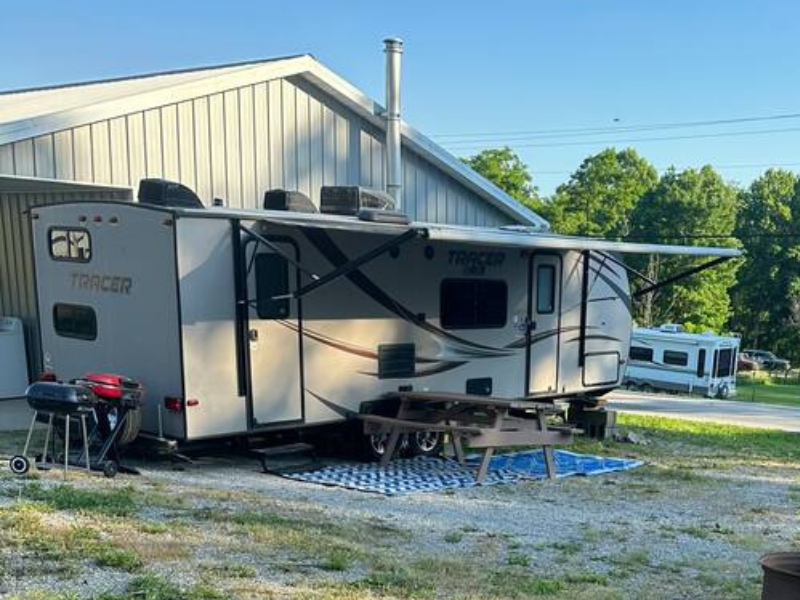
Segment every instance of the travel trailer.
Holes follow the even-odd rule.
[[[322,189],[321,213],[297,192],[268,192],[265,210],[203,208],[184,187],[162,182],[186,193],[168,193],[157,201],[140,195],[140,202],[70,202],[34,208],[30,211],[44,366],[63,380],[92,371],[118,372],[145,385],[142,432],[183,442],[339,423],[362,411],[380,411],[383,393],[410,390],[556,399],[592,398],[620,385],[627,360],[631,328],[629,270],[619,257],[626,253],[651,252],[715,257],[706,267],[740,254],[737,250],[628,244],[531,232],[519,227],[479,228],[412,222],[391,208],[385,194],[351,187]]]
[[[669,324],[656,328],[636,328],[632,331],[629,359],[625,376],[625,386],[629,389],[636,389],[645,391],[657,389],[700,394],[710,397],[725,398],[736,396],[737,357],[740,345],[740,338],[731,336],[719,336],[712,333],[693,334],[685,332],[681,326]]]

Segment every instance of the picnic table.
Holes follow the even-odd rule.
[[[523,398],[513,399],[455,393],[410,391],[386,393],[385,398],[397,401],[397,412],[393,415],[362,414],[357,417],[365,422],[367,433],[388,434],[386,450],[381,460],[381,465],[386,466],[393,458],[402,435],[421,431],[448,433],[458,463],[466,465],[464,448],[483,449],[483,455],[477,470],[476,480],[479,484],[485,480],[491,459],[497,448],[511,446],[542,446],[548,478],[556,476],[553,446],[571,443],[574,429],[548,426],[547,417],[561,411],[553,402],[532,400]]]

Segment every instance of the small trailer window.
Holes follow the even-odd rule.
[[[255,264],[256,286],[256,311],[259,319],[280,319],[288,317],[290,312],[290,302],[289,298],[273,299],[277,296],[289,294],[289,275],[288,262],[284,257],[277,254],[263,253],[257,255]]]
[[[715,376],[721,378],[728,377],[732,374],[733,370],[732,368],[733,350],[729,348],[725,349],[718,350],[718,357],[715,372]]]
[[[50,254],[53,260],[75,262],[90,262],[92,255],[91,235],[88,230],[83,228],[71,227],[64,227],[60,228],[51,228],[48,233]]]
[[[53,318],[54,328],[58,336],[86,340],[95,340],[97,337],[97,320],[95,310],[88,306],[59,303],[53,306]]]
[[[629,356],[631,360],[646,362],[653,362],[653,349],[644,347],[636,346],[631,346]]]
[[[681,352],[668,350],[664,350],[663,359],[664,364],[678,366],[688,366],[688,354],[685,352]]]
[[[540,314],[552,314],[555,309],[555,267],[552,265],[539,265],[537,268],[537,278],[536,282],[537,290],[537,312]]]
[[[440,316],[442,327],[446,329],[460,329],[501,328],[505,326],[507,318],[508,291],[505,281],[472,279],[446,279],[441,282],[440,295]]]
[[[698,378],[704,377],[705,373],[706,353],[707,354],[705,349],[700,349],[698,353],[698,357],[697,368],[696,374]]]

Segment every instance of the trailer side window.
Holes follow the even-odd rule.
[[[448,329],[501,328],[505,326],[507,319],[507,286],[505,281],[473,279],[446,279],[441,282],[440,295],[440,316],[442,327]]]
[[[55,330],[58,336],[86,340],[95,340],[97,337],[97,320],[95,310],[88,306],[59,303],[54,305],[53,310],[53,321]]]
[[[78,262],[90,262],[92,255],[91,235],[87,229],[75,227],[64,227],[62,228],[51,228],[48,233],[49,249],[51,257],[55,260],[61,261]]]
[[[653,362],[653,349],[644,347],[636,346],[631,346],[629,354],[630,359],[633,360],[645,362]]]
[[[664,364],[678,366],[688,366],[688,354],[685,352],[681,352],[668,350],[664,350],[663,359]]]
[[[536,282],[537,290],[537,313],[542,314],[552,314],[555,309],[555,267],[552,265],[539,265],[537,268],[537,277]]]
[[[698,353],[697,371],[696,372],[697,377],[702,377],[705,375],[706,349],[700,349]]]
[[[729,348],[719,350],[717,365],[715,371],[715,377],[729,377],[733,371],[732,366],[733,350]]]
[[[277,254],[261,253],[256,256],[255,268],[256,282],[256,311],[259,319],[279,319],[288,317],[290,310],[290,302],[289,298],[275,299],[276,296],[289,294],[289,275],[288,262],[284,257]]]

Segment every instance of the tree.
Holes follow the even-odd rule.
[[[739,242],[733,237],[739,200],[735,188],[729,185],[708,165],[699,170],[691,169],[680,172],[671,169],[664,174],[656,187],[644,196],[631,215],[633,239],[674,244],[736,246]],[[645,325],[673,322],[682,323],[692,330],[708,330],[721,331],[731,316],[730,288],[734,285],[738,263],[727,262],[714,268],[701,272],[648,296],[637,308],[637,319]],[[656,280],[662,280],[710,259],[681,256],[667,258],[652,256],[642,266],[649,277]]]
[[[737,234],[743,241],[747,254],[739,275],[739,280],[732,293],[736,305],[734,324],[744,335],[747,345],[765,347],[795,359],[800,358],[800,349],[797,342],[800,335],[800,237],[796,236],[800,228],[795,224],[800,217],[800,190],[797,177],[792,172],[771,169],[758,178],[741,195],[741,204],[736,227]]]
[[[630,215],[641,198],[656,186],[659,178],[656,169],[632,149],[619,150],[609,148],[584,160],[568,182],[559,186],[548,208],[549,217],[554,231],[565,234],[618,238],[627,236],[630,232]]]
[[[543,202],[539,199],[537,188],[533,185],[532,178],[527,167],[516,153],[509,147],[494,149],[486,149],[473,156],[461,159],[470,167],[524,205],[540,215],[544,208]]]

